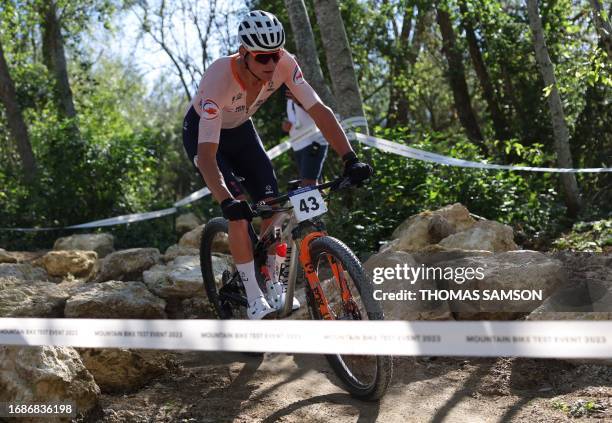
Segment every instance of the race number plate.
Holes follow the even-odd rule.
[[[289,194],[290,201],[293,206],[296,217],[299,222],[321,215],[327,212],[327,208],[319,190],[312,187],[304,187]]]

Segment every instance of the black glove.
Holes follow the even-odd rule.
[[[239,201],[232,198],[228,198],[221,203],[221,207],[223,215],[227,220],[231,221],[244,220],[242,219],[250,220],[255,216],[248,202],[244,201]]]
[[[352,184],[357,185],[371,177],[373,173],[372,167],[368,164],[359,161],[359,160],[354,152],[349,152],[343,156],[343,160],[345,165],[344,170],[343,176],[349,177]]]

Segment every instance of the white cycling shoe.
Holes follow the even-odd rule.
[[[266,285],[266,298],[269,304],[277,311],[282,309],[285,301],[286,295],[285,289],[282,283],[279,282],[273,283],[267,280]],[[300,308],[300,304],[298,300],[294,296],[292,306],[292,310],[294,311]]]
[[[275,308],[271,307],[264,297],[262,296],[256,298],[253,302],[250,302],[247,311],[248,318],[252,320],[260,320],[269,314],[276,312]]]

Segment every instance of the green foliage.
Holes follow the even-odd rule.
[[[602,219],[602,220],[591,222],[579,222],[574,224],[571,231],[564,234],[553,242],[553,247],[558,250],[567,249],[577,251],[598,252],[602,252],[605,247],[612,248],[612,219]]]
[[[375,170],[375,175],[370,184],[356,192],[349,200],[334,204],[329,220],[332,233],[347,242],[358,251],[365,252],[378,249],[378,242],[388,239],[391,233],[400,223],[411,215],[426,210],[433,210],[459,201],[476,215],[514,225],[532,236],[549,225],[549,221],[557,219],[564,213],[556,199],[556,178],[548,174],[535,174],[527,172],[515,172],[460,168],[413,160],[360,146],[360,154],[370,160]],[[419,149],[446,154],[453,157],[474,161],[483,161],[476,146],[456,132],[430,132],[412,133],[406,128],[385,129],[375,128],[377,136],[406,144]],[[526,146],[515,141],[507,143],[506,150],[523,159],[518,165],[539,166],[551,159],[541,151],[541,145]]]

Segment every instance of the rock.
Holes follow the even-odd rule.
[[[56,250],[71,250],[94,251],[97,253],[99,258],[103,258],[114,251],[114,239],[111,234],[103,233],[96,234],[78,234],[66,237],[60,238],[56,240],[53,249]]]
[[[454,233],[465,230],[473,226],[475,222],[466,208],[460,204],[456,203],[433,212],[429,211],[423,212],[410,217],[396,228],[392,235],[396,239],[382,248],[380,252],[387,251],[417,251],[429,245],[438,243],[442,238]]]
[[[64,309],[66,302],[70,295],[68,291],[53,283],[40,281],[32,282],[26,282],[14,279],[12,280],[4,280],[4,283],[0,283],[0,317],[63,317]]]
[[[539,307],[529,314],[526,319],[532,321],[544,321],[548,320],[559,321],[565,320],[576,321],[608,321],[612,320],[612,285],[586,281],[577,286],[563,289],[556,292],[550,297]],[[602,359],[581,358],[565,360],[577,364],[586,364],[605,365],[612,366],[612,358]]]
[[[178,245],[181,247],[193,248],[199,250],[200,247],[201,237],[204,225],[201,225],[183,235],[179,241]]]
[[[182,316],[168,316],[172,318],[193,319],[215,319],[216,317],[214,310],[207,297],[205,295],[191,298],[183,299],[181,303]]]
[[[161,256],[159,250],[155,248],[132,248],[134,249],[123,250],[115,252],[109,255],[102,261],[100,274],[95,279],[96,282],[102,282],[110,280],[142,280],[142,273],[161,261]]]
[[[49,276],[45,270],[26,263],[5,263],[0,265],[0,280],[4,278],[14,278],[26,281],[49,281]]]
[[[435,263],[435,267],[441,268],[445,273],[447,269],[453,269],[453,276],[450,280],[437,277],[438,287],[456,291],[463,291],[478,292],[481,298],[465,298],[449,300],[449,304],[457,319],[466,320],[482,319],[491,320],[502,320],[513,319],[526,314],[534,310],[560,286],[566,282],[566,276],[561,262],[536,251],[522,250],[509,252],[460,258],[453,260]],[[541,294],[543,299],[522,297],[514,300],[483,299],[485,290],[498,292],[514,290],[518,293],[524,292],[528,295],[532,292]],[[473,269],[474,274],[468,276],[467,269]]]
[[[86,415],[97,406],[100,393],[100,389],[96,384],[93,377],[84,366],[76,350],[70,347],[60,347],[44,346],[32,347],[0,346],[0,402],[46,403],[65,403],[69,401],[74,403],[78,414]],[[59,419],[31,418],[18,420],[20,421],[38,422],[43,421],[60,421]]]
[[[440,246],[450,249],[453,248],[465,250],[482,250],[494,252],[503,252],[507,251],[518,250],[519,248],[514,242],[513,231],[511,227],[492,221],[484,220],[478,222],[470,228],[464,231],[452,234],[439,242]]]
[[[0,264],[3,263],[16,263],[17,259],[11,254],[5,250],[1,248],[0,249]]]
[[[164,299],[179,298],[181,299],[188,298],[203,294],[203,281],[200,268],[199,257],[193,256],[180,256],[166,266],[159,265],[143,273],[143,279],[148,288],[156,295]]]
[[[42,264],[50,276],[66,276],[70,274],[79,277],[83,277],[87,278],[94,270],[97,260],[97,253],[93,251],[58,250],[60,251],[52,251],[46,254],[42,259]]]
[[[212,248],[212,252],[220,253],[225,254],[231,254],[230,248],[229,245],[229,239],[227,234],[218,234],[215,238],[213,242]]]
[[[86,285],[80,292],[68,299],[64,311],[65,317],[74,318],[111,318],[118,319],[122,318],[147,319],[162,319],[166,317],[164,310],[166,305],[165,301],[155,296],[140,282],[109,281],[103,283]]]
[[[528,316],[526,320],[612,320],[612,284],[603,283],[596,281],[590,281],[586,280],[577,284],[560,289],[555,292],[541,305]]]
[[[179,256],[199,256],[199,248],[182,247],[177,244],[174,244],[167,249],[164,255],[163,259],[166,263],[173,260]]]
[[[472,250],[468,251],[464,250],[452,249],[448,250],[435,245],[427,248],[427,249],[417,252],[412,253],[412,256],[417,263],[426,265],[427,266],[433,266],[439,263],[471,257],[488,257],[493,255],[493,252],[478,250]]]
[[[177,217],[175,223],[175,228],[177,233],[183,234],[197,228],[198,226],[202,225],[201,219],[193,213],[185,213],[187,214],[182,214]]]
[[[189,232],[182,236],[178,243],[179,247],[183,247],[187,248],[196,249],[199,251],[200,247],[202,233],[204,225],[201,225]],[[221,233],[216,236],[213,242],[212,251],[215,252],[227,254],[230,254],[228,235]]]
[[[369,258],[364,265],[368,279],[374,283],[374,291],[375,299],[380,299],[383,294],[395,294],[407,291],[415,292],[415,300],[406,299],[394,300],[389,299],[379,300],[382,304],[386,320],[443,320],[452,319],[448,303],[444,301],[421,301],[418,291],[422,289],[436,289],[436,280],[425,280],[421,278],[414,279],[409,268],[418,268],[419,266],[412,256],[405,252],[383,252]],[[397,269],[400,269],[398,274]]]
[[[456,229],[452,223],[449,220],[442,216],[437,214],[434,214],[428,224],[428,233],[432,242],[436,243],[454,233]]]
[[[151,350],[131,350],[122,348],[104,349],[83,348],[78,350],[84,365],[93,376],[97,384],[104,393],[123,393],[133,391],[138,389],[155,378],[163,375],[170,369],[176,366],[171,359],[171,355],[166,352]]]

